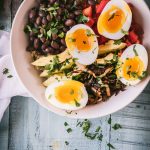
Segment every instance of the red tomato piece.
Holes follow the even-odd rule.
[[[134,31],[130,31],[129,34],[129,38],[131,42],[132,43],[136,43],[138,40],[138,36]]]
[[[83,12],[84,15],[88,17],[92,17],[92,7],[90,5],[89,7],[84,9]]]
[[[92,27],[93,26],[95,22],[93,18],[89,17],[89,21],[85,24],[88,25],[90,27]]]
[[[97,14],[101,13],[106,5],[109,1],[110,0],[103,0],[99,3],[101,4],[96,5],[96,12]]]

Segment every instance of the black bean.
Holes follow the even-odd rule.
[[[42,27],[40,30],[41,35],[42,34],[44,34],[44,29]]]
[[[76,22],[72,19],[67,19],[65,23],[66,26],[73,26],[75,23]]]
[[[75,0],[74,3],[76,6],[81,5],[81,0]]]
[[[70,29],[67,28],[63,28],[63,31],[66,32]]]
[[[45,37],[41,37],[40,39],[42,43],[45,43],[46,42],[46,38]]]
[[[46,17],[47,20],[50,21],[51,21],[52,17],[51,19],[51,15],[48,14]]]
[[[47,53],[49,53],[53,55],[54,53],[55,55],[55,50],[51,47],[49,47],[45,49],[45,53],[49,54]]]
[[[46,43],[45,45],[44,43],[41,47],[42,50],[45,50],[47,47]]]
[[[66,45],[65,39],[61,39],[61,45],[62,43],[65,47]]]
[[[75,17],[74,13],[69,13],[69,14],[68,18],[72,19],[76,18]]]
[[[33,42],[35,38],[32,36],[30,36],[30,42]]]
[[[58,35],[53,33],[52,35],[52,39],[55,40],[58,38]]]
[[[79,15],[82,13],[82,10],[77,10],[73,12],[75,13],[74,14],[78,16]]]
[[[60,8],[57,10],[57,14],[60,15],[61,15],[63,11],[62,8]]]
[[[34,42],[34,48],[37,49],[39,48],[39,43],[40,45],[39,39],[35,39]]]
[[[59,49],[59,44],[57,42],[53,41],[51,43],[51,47],[55,49]]]
[[[34,9],[30,10],[29,14],[29,18],[32,19],[36,17],[36,11],[37,10]]]
[[[39,12],[39,16],[41,17],[45,17],[46,15],[45,11],[41,10]]]
[[[34,22],[34,27],[36,28],[40,27],[35,23]]]
[[[37,17],[36,22],[37,25],[40,25],[41,23],[41,19],[42,21],[41,17]]]
[[[60,49],[62,51],[63,51],[67,48],[65,46],[61,46]]]
[[[91,5],[95,5],[95,3],[96,5],[95,0],[88,0],[88,4]]]
[[[42,22],[43,25],[47,25],[48,21],[47,21],[46,17],[43,17]]]
[[[50,5],[51,4],[54,4],[56,0],[49,0]]]

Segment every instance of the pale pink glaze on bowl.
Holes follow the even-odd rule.
[[[68,114],[63,110],[58,109],[54,107],[49,103],[46,100],[44,95],[45,89],[42,85],[42,82],[37,72],[31,64],[31,59],[30,54],[26,52],[27,42],[27,38],[23,30],[25,25],[27,21],[27,16],[29,9],[36,5],[36,1],[34,0],[25,0],[19,8],[13,23],[11,34],[11,50],[12,58],[14,65],[15,69],[20,80],[24,86],[33,98],[41,105],[47,109],[55,113],[63,116],[67,116],[73,118],[95,118],[105,116],[115,112],[123,108],[129,104],[141,93],[148,83],[150,79],[150,77],[147,78],[135,87],[129,87],[126,91],[122,92],[121,92],[116,96],[111,97],[107,102],[103,102],[95,105],[85,107],[84,109],[77,111],[77,114],[75,113]],[[149,54],[150,46],[150,12],[147,6],[143,0],[125,0],[128,2],[134,5],[135,6],[134,15],[136,19],[136,20],[143,28],[145,33],[144,36],[144,45],[147,49],[147,50]],[[150,69],[150,64],[149,67]]]

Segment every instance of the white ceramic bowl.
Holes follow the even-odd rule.
[[[20,80],[31,95],[38,103],[47,109],[57,114],[74,118],[92,118],[101,117],[115,112],[121,109],[126,106],[130,103],[141,93],[148,83],[150,79],[150,77],[149,77],[136,86],[128,88],[125,92],[121,92],[116,96],[111,97],[107,102],[100,103],[96,105],[88,106],[81,110],[77,111],[77,114],[75,113],[68,114],[64,111],[56,108],[47,102],[44,95],[45,89],[42,85],[42,82],[37,72],[31,64],[31,59],[30,54],[26,52],[26,48],[28,43],[27,38],[23,30],[25,25],[27,21],[27,17],[29,9],[36,5],[36,0],[25,0],[20,7],[17,13],[12,27],[11,36],[11,49],[14,66]],[[143,28],[145,33],[144,36],[144,46],[148,49],[146,50],[150,50],[150,12],[147,6],[143,0],[125,0],[128,2],[132,3],[135,7],[134,13],[136,20]],[[150,69],[150,64],[149,67]]]

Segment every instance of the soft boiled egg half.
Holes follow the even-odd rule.
[[[78,24],[73,27],[67,32],[65,40],[66,42],[67,47],[69,51],[73,58],[76,58],[78,63],[85,65],[89,65],[93,63],[96,59],[98,55],[98,48],[99,50],[97,38],[94,32],[91,28],[86,25],[82,24]]]
[[[83,83],[77,81],[71,80],[65,80],[67,81],[56,82],[52,83],[46,90],[45,95],[48,101],[54,106],[61,109],[68,110],[77,110],[82,108],[85,107],[88,101],[88,95]]]
[[[147,70],[148,62],[148,55],[146,50],[143,46],[143,45],[138,44],[134,44],[126,49],[121,56],[120,61],[118,65],[117,75],[121,82],[126,85],[130,86],[131,85],[135,85],[139,83],[147,74]]]
[[[97,26],[99,34],[100,34],[106,37],[106,38],[113,39],[115,40],[120,39],[127,34],[130,28],[132,20],[132,13],[130,8],[128,4],[123,0],[110,0],[112,1],[108,2],[98,19],[98,21]]]

